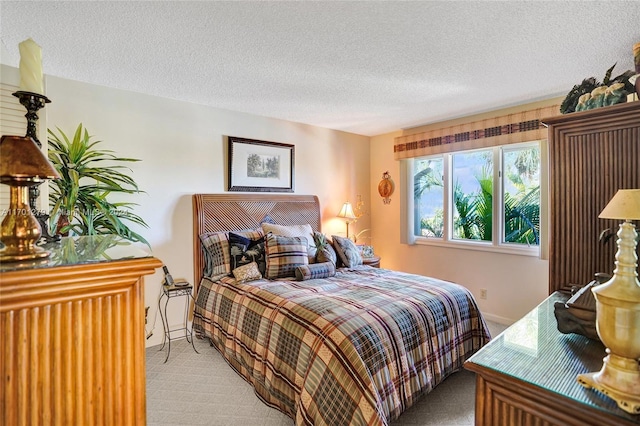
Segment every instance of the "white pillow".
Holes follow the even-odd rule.
[[[315,246],[315,242],[313,237],[314,233],[312,228],[309,224],[301,225],[296,225],[286,226],[268,223],[262,223],[261,225],[262,229],[265,234],[271,233],[278,236],[291,237],[302,237],[306,238],[308,251],[309,263],[315,263],[316,254],[317,250]]]

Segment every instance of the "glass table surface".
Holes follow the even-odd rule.
[[[42,259],[26,261],[0,263],[0,272],[5,272],[29,269],[43,268],[105,262],[152,257],[150,249],[142,243],[134,243],[115,235],[97,235],[91,236],[63,237],[60,242],[47,244],[40,246],[51,253],[49,257]]]
[[[529,313],[500,334],[467,361],[545,389],[551,392],[587,405],[594,408],[640,424],[640,416],[634,416],[618,408],[616,403],[596,390],[583,387],[576,380],[577,374],[599,371],[606,355],[605,348],[602,343],[577,334],[564,334],[558,331],[554,310],[554,303],[568,300],[569,294],[555,292]]]

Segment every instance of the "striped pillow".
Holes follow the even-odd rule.
[[[363,260],[357,247],[350,239],[333,235],[332,238],[334,243],[334,247],[339,257],[342,261],[346,267],[351,268],[363,264]]]
[[[290,277],[295,277],[295,271],[296,267],[308,264],[307,245],[308,243],[304,237],[285,237],[279,236],[269,233],[266,237],[265,249],[266,259],[266,278],[271,279]]]
[[[298,225],[292,225],[286,226],[262,222],[261,225],[264,234],[272,233],[275,235],[287,237],[306,237],[308,254],[309,259],[308,260],[309,263],[314,263],[316,256],[316,248],[314,238],[314,232],[310,224]]]
[[[231,273],[231,262],[229,240],[228,232],[214,232],[199,235],[203,249],[205,260],[205,264],[203,272],[203,276],[210,277],[225,274],[227,275]],[[264,235],[261,228],[238,231],[232,231],[237,234],[253,240],[259,239]]]
[[[308,265],[298,266],[295,271],[296,277],[297,280],[302,281],[311,279],[324,278],[335,276],[336,272],[335,268],[335,264],[331,262],[320,263],[312,264]]]

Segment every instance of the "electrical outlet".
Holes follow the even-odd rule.
[[[481,288],[480,291],[480,299],[487,299],[487,289],[483,288]]]

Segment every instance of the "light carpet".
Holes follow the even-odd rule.
[[[268,407],[257,398],[251,386],[235,373],[217,351],[204,340],[195,340],[196,353],[185,339],[171,341],[170,359],[164,363],[168,347],[155,346],[146,349],[147,399],[147,424],[152,425],[265,426],[293,426],[293,420],[275,409]],[[475,388],[475,373],[464,370],[452,375],[393,422],[392,426],[419,426],[433,425],[472,426],[474,422]],[[488,321],[492,336],[497,336],[506,326]]]

